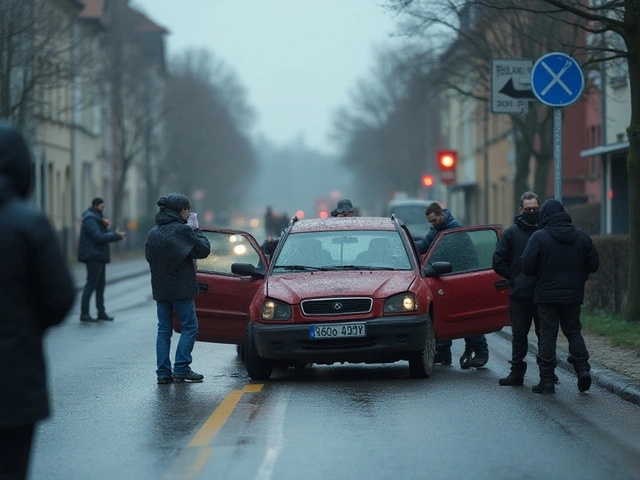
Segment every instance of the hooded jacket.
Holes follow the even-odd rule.
[[[522,213],[514,218],[514,224],[507,228],[500,239],[493,256],[493,268],[496,273],[509,280],[510,284],[510,297],[519,299],[532,301],[534,296],[535,278],[524,274],[521,270],[520,259],[530,237],[537,229],[537,225],[531,225],[525,222]]]
[[[416,241],[415,243],[420,255],[426,253],[432,243],[440,232],[451,229],[462,227],[461,223],[453,217],[449,210],[443,209],[445,215],[443,220],[438,227],[432,225],[429,231],[424,238]]]
[[[90,207],[82,214],[82,226],[80,232],[78,248],[78,261],[85,263],[92,260],[99,261],[106,263],[110,263],[110,252],[109,243],[122,240],[121,236],[110,230],[104,222],[102,212],[96,208]]]
[[[204,234],[189,227],[182,218],[180,214],[170,209],[163,209],[155,215],[156,225],[149,231],[145,246],[145,255],[150,267],[153,299],[159,302],[193,299],[198,292],[198,286],[195,267],[193,259],[206,258],[210,253],[210,243]]]
[[[572,224],[570,216],[565,212],[561,203],[551,198],[543,203],[540,213],[540,229],[531,236],[521,257],[521,268],[524,273],[536,277],[534,303],[564,304],[577,303],[582,304],[584,299],[584,286],[589,274],[597,271],[599,266],[599,257],[597,251],[590,238],[586,233]]]
[[[0,364],[4,366],[2,377],[3,386],[0,390],[0,428],[30,425],[47,416],[49,412],[45,363],[42,345],[42,337],[47,328],[62,321],[72,306],[75,295],[72,279],[52,228],[46,216],[26,203],[31,183],[31,161],[27,146],[22,136],[16,128],[5,123],[0,123],[0,232],[0,349]]]

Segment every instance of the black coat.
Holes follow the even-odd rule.
[[[62,321],[74,303],[75,291],[71,276],[53,230],[46,216],[28,205],[25,200],[28,195],[30,183],[30,160],[27,148],[18,131],[4,124],[0,124],[0,233],[0,332],[0,364],[3,368],[0,392],[0,428],[33,424],[49,414],[45,362],[42,344],[42,338],[47,328]]]
[[[109,243],[122,240],[121,236],[112,231],[105,225],[102,212],[90,206],[82,215],[82,226],[80,232],[78,248],[78,261],[83,262],[87,262],[91,260],[96,260],[106,263],[110,263],[110,252]]]
[[[432,225],[430,229],[423,239],[420,239],[415,242],[416,247],[421,256],[428,251],[430,246],[439,234],[443,231],[462,227],[463,225],[456,219],[452,215],[447,209],[444,209],[444,219],[438,227]]]
[[[584,285],[590,273],[596,272],[599,266],[599,258],[598,253],[589,236],[571,223],[571,219],[557,200],[552,199],[544,202],[540,212],[540,229],[531,236],[521,258],[521,266],[524,273],[536,277],[534,303],[560,304],[583,303],[584,297]]]
[[[522,273],[520,262],[521,256],[530,237],[537,229],[537,225],[531,225],[525,222],[521,214],[514,218],[514,224],[507,228],[504,232],[497,246],[493,256],[493,269],[497,273],[510,281],[510,297],[526,300],[532,300],[534,296],[535,278]]]
[[[162,302],[191,299],[195,297],[198,292],[198,287],[194,259],[205,258],[210,254],[210,243],[204,234],[189,227],[179,214],[171,210],[166,209],[156,213],[156,226],[149,231],[145,246],[145,255],[150,267],[153,298],[157,301]]]

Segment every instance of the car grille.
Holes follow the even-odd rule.
[[[337,298],[329,299],[307,300],[301,302],[302,313],[307,316],[318,316],[360,314],[370,313],[373,305],[373,299],[365,297],[358,297],[354,298]]]

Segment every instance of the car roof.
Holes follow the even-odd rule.
[[[290,233],[297,233],[317,231],[363,230],[384,230],[391,231],[396,230],[396,223],[389,217],[331,217],[324,219],[320,218],[304,219],[298,221],[294,223]]]
[[[434,200],[410,199],[406,199],[402,200],[393,200],[388,203],[388,207],[407,206],[423,206],[425,207],[436,201]]]

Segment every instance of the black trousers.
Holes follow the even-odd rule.
[[[26,480],[34,431],[34,424],[11,427],[0,427],[0,480]]]
[[[537,304],[540,321],[540,346],[537,361],[540,371],[540,379],[544,382],[553,382],[554,371],[556,364],[556,352],[558,329],[560,327],[569,344],[569,353],[568,362],[573,364],[577,373],[591,370],[588,362],[589,356],[581,332],[581,325],[580,321],[581,305],[576,303],[573,304]]]
[[[94,260],[86,261],[87,274],[86,281],[81,300],[81,313],[85,314],[89,314],[89,309],[90,299],[95,290],[96,300],[96,306],[99,314],[105,312],[104,299],[106,263]]]
[[[509,302],[508,309],[512,331],[512,364],[516,368],[525,369],[526,367],[524,360],[528,352],[528,336],[533,320],[538,347],[540,349],[540,322],[537,308],[532,299],[526,299],[510,298]]]

